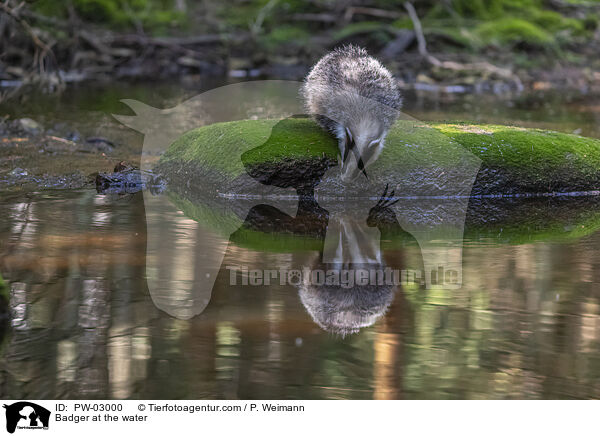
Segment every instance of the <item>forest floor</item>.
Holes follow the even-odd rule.
[[[509,9],[497,16],[470,17],[417,4],[422,23],[410,1],[396,10],[360,7],[302,13],[287,10],[284,3],[248,1],[236,9],[201,9],[188,11],[185,20],[173,18],[167,31],[154,22],[134,22],[135,26],[116,27],[112,22],[95,22],[82,11],[69,10],[67,18],[54,8],[46,12],[10,1],[0,6],[0,102],[28,89],[51,91],[61,90],[70,83],[85,81],[170,80],[191,76],[231,77],[237,79],[269,78],[301,80],[320,57],[337,46],[351,44],[363,46],[393,72],[402,88],[445,92],[502,94],[530,90],[565,89],[588,93],[600,93],[600,24],[600,3],[575,6],[559,3],[553,11],[524,3],[515,10]],[[295,6],[299,11],[316,6],[309,2],[300,2]],[[163,17],[158,9],[151,17]],[[106,19],[126,19],[119,16]],[[108,5],[113,0],[102,0]]]

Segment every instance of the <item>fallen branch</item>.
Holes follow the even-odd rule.
[[[118,35],[120,34],[112,34],[100,38],[104,44],[128,44],[151,45],[156,45],[169,47],[175,45],[185,46],[186,45],[196,45],[223,42],[229,39],[228,37],[218,34],[213,34],[199,35],[188,37],[152,37],[144,35],[134,34]]]
[[[474,71],[485,72],[498,75],[498,76],[512,81],[519,90],[523,89],[522,83],[519,77],[514,74],[510,69],[498,67],[485,61],[465,64],[452,61],[441,61],[428,52],[425,38],[420,20],[412,3],[408,1],[403,4],[407,11],[412,22],[415,33],[418,43],[418,50],[420,55],[429,63],[436,67],[442,68],[455,71]]]
[[[51,48],[37,36],[33,29],[26,20],[23,19],[19,14],[18,10],[19,6],[12,9],[7,6],[8,5],[0,2],[0,8],[9,16],[19,23],[30,37],[33,42],[37,47],[41,49],[43,53],[51,53]],[[24,4],[22,2],[21,6]]]
[[[55,68],[59,65],[52,49],[53,42],[44,41],[39,35],[39,30],[35,29],[22,15],[25,10],[25,1],[14,7],[9,7],[10,1],[0,3],[0,12],[2,12],[24,30],[34,48],[32,56],[32,68],[19,75],[21,84],[13,89],[0,95],[0,101],[6,100],[18,95],[19,91],[23,84],[34,85],[49,89],[61,89],[64,84],[59,74],[55,73],[49,73],[47,70],[47,64],[48,60],[52,61]],[[27,59],[29,50],[26,49],[22,58]],[[0,48],[6,50],[6,46],[0,42]],[[7,47],[18,49],[13,43]]]
[[[293,14],[291,18],[296,21],[308,21],[329,23],[333,23],[338,21],[338,17],[336,15],[327,13],[297,13]]]
[[[66,21],[53,17],[49,17],[45,15],[39,14],[27,9],[23,9],[23,10],[19,12],[19,15],[37,21],[44,24],[48,24],[62,29],[70,29],[70,24]]]
[[[258,35],[262,28],[263,23],[265,19],[270,12],[276,5],[278,2],[278,0],[269,0],[267,4],[263,7],[259,11],[255,20],[250,27],[250,31],[252,35]]]
[[[387,18],[394,19],[398,18],[403,15],[397,12],[374,8],[366,7],[348,7],[344,15],[344,20],[347,22],[351,21],[352,17],[356,14],[367,15],[376,17],[381,18]]]
[[[73,141],[67,139],[51,135],[48,135],[47,138],[52,140],[66,144],[66,145],[75,146],[78,144]]]
[[[413,25],[418,44],[418,50],[420,55],[426,58],[433,58],[436,62],[440,62],[433,57],[429,55],[426,45],[426,41],[424,35],[421,24],[415,9],[411,2],[405,2],[404,6],[408,13]]]

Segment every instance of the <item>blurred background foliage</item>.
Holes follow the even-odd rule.
[[[420,73],[435,70],[432,80],[445,80],[453,74],[465,76],[464,64],[484,61],[511,71],[527,82],[521,72],[536,69],[544,71],[573,66],[582,70],[600,70],[600,59],[597,54],[600,38],[600,0],[416,0],[411,2],[388,0],[100,0],[25,0],[1,0],[0,5],[0,80],[30,80],[32,70],[41,77],[51,70],[73,72],[84,78],[108,77],[162,78],[192,74],[226,75],[231,71],[242,71],[247,78],[257,70],[261,76],[298,79],[322,55],[336,46],[351,43],[361,45],[380,58],[405,82],[412,82]],[[473,74],[497,74],[499,69],[484,67]],[[455,65],[441,65],[439,61],[452,61]],[[424,39],[426,43],[426,54],[420,42]],[[416,17],[407,12],[414,7]]]
[[[356,38],[365,39],[368,45],[380,46],[392,40],[399,31],[412,29],[413,25],[404,8],[404,2],[391,0],[345,1],[315,0],[230,0],[226,1],[212,0],[197,1],[183,0],[71,0],[58,2],[54,0],[33,0],[30,7],[40,14],[66,19],[75,15],[83,21],[112,30],[123,31],[142,31],[157,36],[219,32],[223,33],[250,32],[257,37],[258,45],[266,50],[278,50],[285,46],[301,47],[312,38],[319,36],[333,44]],[[467,50],[475,53],[490,48],[517,50],[554,49],[590,39],[597,28],[600,15],[600,1],[596,0],[441,0],[419,0],[414,4],[422,23],[425,36],[434,44],[449,50]]]
[[[186,23],[185,9],[177,7],[183,3],[170,0],[71,0],[67,1],[43,0],[35,0],[31,2],[33,9],[41,14],[66,19],[75,14],[83,20],[117,30],[135,30],[140,24],[152,32],[163,33],[169,28]]]

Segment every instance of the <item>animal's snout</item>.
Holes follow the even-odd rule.
[[[341,169],[341,177],[344,182],[354,181],[362,172],[367,179],[369,179],[365,170],[364,158],[361,154],[361,148],[358,147],[352,134],[347,127],[345,130],[346,133],[344,141],[340,145],[340,157],[339,162]]]
[[[345,160],[340,159],[341,178],[345,182],[350,182],[358,178],[361,174],[368,179],[367,173],[363,164],[360,155],[361,154],[350,152]]]

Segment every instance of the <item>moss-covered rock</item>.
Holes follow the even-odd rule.
[[[412,120],[401,120],[394,125],[388,135],[385,149],[376,163],[369,167],[370,179],[396,186],[397,195],[511,195],[589,191],[600,188],[600,140],[551,131],[507,126],[439,123],[427,124]],[[305,189],[318,183],[329,168],[337,165],[337,145],[335,139],[308,118],[290,118],[283,120],[247,120],[214,124],[188,132],[174,142],[160,160],[157,170],[173,184],[230,193],[246,193],[248,175],[264,184]],[[472,186],[462,180],[467,176],[465,171],[474,169],[477,175]]]
[[[401,200],[398,221],[426,227],[431,219],[452,224],[454,219],[465,218],[464,239],[501,243],[529,243],[539,241],[568,241],[588,235],[600,228],[599,196],[573,196],[518,198],[521,194],[532,194],[596,190],[600,183],[600,141],[569,134],[504,126],[438,123],[426,124],[411,120],[401,120],[389,132],[386,149],[373,167],[369,167],[369,182],[394,183],[396,195],[408,197]],[[176,141],[161,158],[157,169],[169,180],[169,198],[185,215],[218,231],[235,244],[262,251],[290,251],[322,250],[329,207],[322,186],[334,187],[327,178],[329,170],[337,164],[337,141],[309,119],[292,118],[284,120],[243,121],[215,124],[188,132]],[[248,206],[248,197],[214,194],[264,194],[264,185],[282,188],[295,188],[302,194],[316,186],[318,201],[306,195],[295,217],[268,206]],[[388,228],[380,241],[383,250],[416,243],[413,237],[399,224]],[[434,197],[426,202],[410,200],[412,193],[451,194],[471,195],[466,216],[452,212],[468,199]],[[475,169],[471,179],[464,173]],[[461,185],[456,180],[473,182]]]
[[[240,213],[240,208],[236,208],[236,204],[222,200],[213,201],[198,199],[191,200],[173,192],[168,193],[169,200],[189,218],[217,231],[221,236],[229,240],[236,245],[260,251],[276,252],[321,251],[323,243],[321,238],[313,232],[304,231],[306,227],[299,222],[297,226],[290,226],[284,231],[276,231],[264,225],[272,217],[266,216],[260,216],[254,213],[247,217],[245,213]],[[232,229],[238,229],[232,234]],[[315,216],[315,221],[319,218]]]
[[[584,197],[565,196],[553,198],[509,198],[471,199],[465,221],[464,236],[465,241],[498,244],[525,244],[539,242],[567,243],[595,233],[600,229],[600,198],[596,196]],[[269,208],[257,208],[247,215],[240,202],[244,201],[220,198],[190,200],[171,191],[168,195],[171,202],[188,217],[216,231],[236,245],[258,251],[279,252],[317,251],[323,250],[323,235],[313,229],[320,227],[323,217],[320,210],[306,210],[301,218],[292,218],[282,224],[279,214],[276,218],[269,214]],[[399,226],[388,227],[380,246],[384,250],[396,250],[400,247],[417,246],[414,237]],[[232,229],[237,229],[232,235]]]

